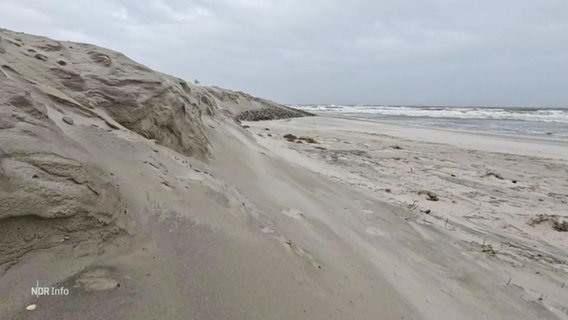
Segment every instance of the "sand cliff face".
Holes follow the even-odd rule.
[[[77,243],[86,240],[103,239],[119,232],[118,215],[124,211],[124,204],[116,187],[109,182],[108,175],[88,160],[89,155],[82,147],[63,134],[48,116],[47,107],[36,100],[30,92],[22,89],[21,84],[9,79],[1,79],[0,100],[0,261],[2,265],[15,263],[26,253],[35,249],[44,249],[59,245],[64,242]]]
[[[198,93],[192,94],[191,89],[184,81],[160,74],[132,61],[121,54],[91,45],[66,42],[59,42],[44,38],[3,31],[1,43],[4,52],[0,58],[3,81],[9,79],[15,82],[21,91],[33,93],[33,100],[39,100],[48,107],[71,113],[80,113],[88,117],[99,117],[111,125],[125,127],[149,139],[155,139],[160,143],[182,153],[199,156],[204,156],[207,152],[207,140],[201,129],[201,112],[214,113],[213,107],[202,102]]]
[[[91,45],[58,41],[0,29],[0,265],[16,263],[21,256],[34,249],[47,248],[64,243],[107,238],[121,231],[120,219],[128,219],[126,207],[118,187],[111,182],[111,176],[92,161],[90,153],[59,127],[79,125],[72,119],[90,119],[97,128],[110,131],[120,129],[128,130],[180,153],[204,160],[209,156],[209,143],[203,129],[203,118],[222,118],[227,114],[238,118],[241,113],[266,108],[285,116],[292,116],[296,113],[272,102],[247,95],[217,88],[210,88],[191,85],[180,79],[156,72],[116,52]]]

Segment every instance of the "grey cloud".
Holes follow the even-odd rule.
[[[218,85],[249,92],[285,103],[348,103],[470,105],[568,105],[568,94],[563,85],[567,79],[568,63],[565,58],[568,53],[568,2],[561,0],[474,1],[456,0],[387,0],[383,1],[295,0],[183,0],[119,1],[101,0],[95,3],[79,1],[14,1],[0,0],[0,19],[2,27],[67,40],[90,42],[117,50],[153,68],[188,79],[199,78],[203,83]]]

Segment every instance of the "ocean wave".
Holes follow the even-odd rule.
[[[293,107],[316,113],[351,114],[357,114],[408,117],[470,119],[516,120],[522,121],[568,123],[568,109],[509,108],[492,108],[470,107],[430,107],[386,106],[362,106],[340,105],[295,105]]]

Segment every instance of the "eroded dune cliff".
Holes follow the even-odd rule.
[[[239,119],[249,119],[248,112],[266,112],[274,117],[289,117],[303,114],[266,100],[223,89],[193,86],[180,79],[153,71],[119,53],[87,44],[64,42],[9,31],[0,30],[0,93],[1,184],[0,220],[2,219],[0,263],[8,263],[30,250],[56,245],[60,239],[72,236],[78,242],[80,237],[74,234],[81,232],[87,236],[106,237],[120,230],[117,220],[118,213],[123,212],[120,191],[110,183],[102,170],[89,160],[89,155],[81,145],[62,132],[50,116],[59,115],[66,125],[73,125],[74,115],[100,123],[100,127],[109,130],[124,128],[181,153],[203,159],[209,154],[208,141],[203,129],[203,117],[224,117],[218,113],[223,110]]]

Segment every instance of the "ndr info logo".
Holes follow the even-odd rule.
[[[55,287],[40,287],[39,282],[40,281],[37,281],[36,286],[31,288],[31,295],[36,297],[43,296],[64,296],[69,295],[69,289],[62,287],[57,288]]]

